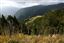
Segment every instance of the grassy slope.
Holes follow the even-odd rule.
[[[7,36],[9,35],[3,36],[1,34],[0,39],[0,43],[64,43],[64,35],[55,35],[51,37],[52,36],[42,36],[38,35],[40,36],[32,35],[27,35],[19,34],[15,34],[17,35]]]

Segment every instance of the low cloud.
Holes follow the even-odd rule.
[[[25,4],[29,3],[30,4],[36,3],[37,4],[47,5],[60,3],[64,3],[64,0],[11,0],[9,1],[14,1],[18,3]]]
[[[53,4],[64,3],[64,0],[0,0],[5,2],[4,3],[3,5],[1,2],[0,6],[12,6],[21,8],[33,6],[38,5],[49,5]],[[7,2],[8,1],[10,2]]]

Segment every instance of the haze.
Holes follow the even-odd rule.
[[[38,5],[52,5],[53,4],[64,3],[64,0],[0,0],[0,13],[6,15],[12,14],[12,15],[18,11],[16,10],[18,10],[22,8],[33,6]],[[14,13],[13,14],[13,12],[14,12]]]

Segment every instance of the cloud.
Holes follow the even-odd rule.
[[[21,8],[28,7],[36,5],[38,5],[38,3],[29,3],[25,2],[27,3],[22,2],[20,3],[16,1],[6,0],[0,0],[0,9],[4,8],[5,7],[14,7]]]
[[[12,0],[10,1],[22,2],[63,2],[64,0]]]
[[[0,11],[4,10],[4,8],[8,7],[12,7],[23,8],[32,6],[39,5],[49,5],[53,4],[64,3],[64,0],[0,0]],[[11,11],[13,11],[12,9]],[[6,8],[6,10],[7,10],[7,9]],[[5,15],[6,15],[6,14],[5,13]]]
[[[7,0],[9,1],[13,1],[21,4],[25,4],[24,5],[29,3],[29,4],[33,5],[31,4],[41,4],[46,5],[59,3],[64,3],[64,0]]]
[[[24,4],[28,3],[30,4],[37,3],[35,4],[39,3],[37,4],[47,5],[60,3],[64,3],[64,0],[12,0],[10,1],[14,1],[18,3]]]
[[[2,3],[0,4],[0,6],[14,6],[14,7],[24,8],[25,7],[35,6],[35,5],[51,5],[51,4],[64,3],[64,0],[0,0],[0,2],[2,2]],[[4,3],[4,4],[1,4]],[[3,2],[2,1],[3,1]]]

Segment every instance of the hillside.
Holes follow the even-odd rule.
[[[30,33],[33,34],[46,34],[44,35],[51,34],[64,34],[64,8],[60,8],[62,9],[53,10],[55,11],[51,10],[53,11],[47,11],[49,12],[45,14],[47,15],[37,16],[27,19],[25,22],[25,26],[26,24],[27,28],[31,30]]]
[[[43,12],[42,15],[36,16],[31,17],[27,19],[27,18],[22,21],[20,21],[14,16],[8,15],[8,16],[6,19],[4,15],[3,14],[1,18],[0,16],[0,34],[3,35],[1,34],[6,34],[13,35],[11,34],[21,33],[31,35],[40,35],[38,34],[43,35],[56,34],[64,34],[64,8],[59,8],[61,9],[51,10],[49,11],[43,15]]]
[[[22,21],[19,22],[17,18],[14,16],[8,15],[8,16],[6,19],[4,15],[1,15],[0,20],[0,43],[64,43],[64,8],[58,8],[60,9],[51,10],[46,13],[43,15],[43,12],[42,15],[38,15],[36,16],[30,17],[27,19],[28,18],[24,19],[23,23]]]
[[[26,8],[20,9],[20,10],[16,12],[15,16],[20,20],[24,20],[25,19],[33,16],[42,15],[48,11],[51,10],[60,9],[58,8],[63,8],[64,7],[64,3],[60,3],[60,4],[48,5],[49,6],[39,5],[35,6]]]

